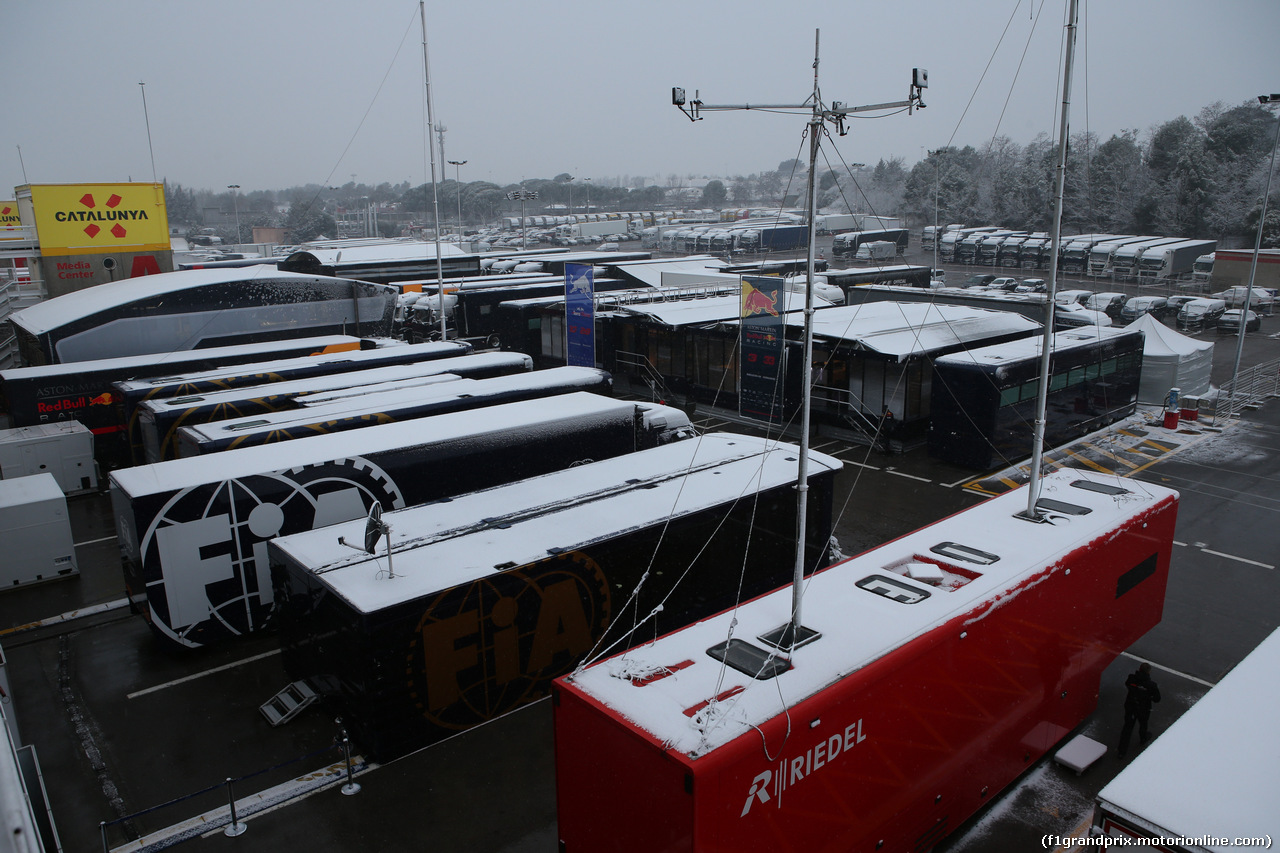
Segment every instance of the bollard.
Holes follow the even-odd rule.
[[[350,796],[360,792],[362,786],[353,780],[353,769],[351,761],[350,746],[349,740],[346,736],[344,731],[343,740],[343,745],[346,768],[347,782],[341,787],[341,794]]]
[[[232,778],[228,777],[226,783],[228,789],[229,803],[231,822],[224,831],[224,835],[231,837],[236,837],[244,833],[247,829],[247,824],[238,822],[236,813],[234,796],[232,784]]]
[[[100,830],[103,847],[103,853],[109,853],[109,848],[107,840],[107,836],[106,821],[100,821]]]

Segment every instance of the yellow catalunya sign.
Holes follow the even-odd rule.
[[[70,184],[29,186],[37,236],[43,255],[48,256],[104,253],[114,251],[167,250],[170,244],[163,188],[162,184],[129,183],[125,184]]]
[[[11,232],[21,226],[19,211],[16,200],[0,200],[0,239],[10,239],[14,236],[5,232]]]

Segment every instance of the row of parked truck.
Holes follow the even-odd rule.
[[[1185,279],[1208,280],[1217,241],[1150,236],[1103,234],[1083,234],[1063,238],[1059,248],[1058,267],[1062,273],[1146,284]],[[1034,269],[1048,269],[1052,255],[1052,240],[1049,234],[1014,231],[991,226],[973,227],[951,225],[940,228],[932,226],[924,228],[921,244],[925,250],[937,249],[940,261],[969,265]]]

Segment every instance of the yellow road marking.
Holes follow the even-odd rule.
[[[1097,471],[1104,473],[1113,473],[1109,468],[1105,467],[1090,459],[1069,449],[1065,449],[1066,453],[1078,461],[1081,462]]]
[[[1132,468],[1136,468],[1137,464],[1129,461],[1111,451],[1094,445],[1088,442],[1084,442],[1084,446],[1115,461]]]

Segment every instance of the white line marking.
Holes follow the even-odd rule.
[[[1206,548],[1200,549],[1204,553],[1213,555],[1267,569],[1274,569],[1275,566],[1224,553]]]
[[[945,487],[950,488],[969,482],[975,478],[968,476],[952,483],[940,484]]]
[[[846,464],[852,465],[871,470],[882,470],[879,466],[872,465],[851,460],[847,460],[841,459]],[[853,451],[851,447],[849,451]]]
[[[84,542],[74,543],[74,547],[80,547],[87,546],[118,539],[118,535],[109,536]]]
[[[92,615],[103,612],[107,612],[128,606],[130,600],[126,598],[74,610],[52,617],[3,629],[0,629],[0,636],[13,633],[17,633]]]
[[[1155,662],[1139,657],[1128,652],[1122,652],[1122,655],[1136,661],[1149,664],[1153,667],[1210,688],[1216,686],[1215,684],[1199,678],[1173,669],[1159,664]]]
[[[281,653],[281,649],[276,649],[255,656],[230,663],[165,683],[128,694],[126,698],[131,699],[205,677],[226,670],[231,669]]]
[[[909,474],[889,469],[885,469],[887,473],[890,473],[902,477],[908,478],[927,483],[932,483],[933,481],[927,478]]]

